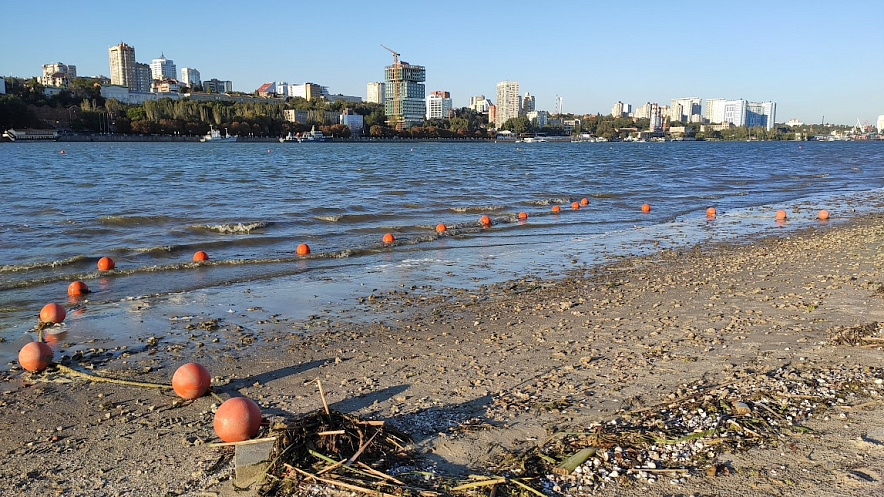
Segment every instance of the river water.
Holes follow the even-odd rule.
[[[884,143],[840,142],[496,143],[231,143],[53,143],[0,143],[0,339],[0,360],[10,360],[22,342],[31,339],[39,310],[46,302],[58,302],[70,309],[84,309],[83,301],[68,301],[66,287],[72,280],[83,280],[90,288],[88,315],[127,320],[119,303],[146,298],[169,307],[183,301],[192,308],[211,294],[246,285],[253,299],[296,319],[315,314],[318,307],[349,306],[375,289],[420,285],[463,288],[525,276],[554,277],[577,265],[594,265],[609,258],[704,242],[744,240],[817,224],[818,209],[830,210],[832,225],[857,213],[881,210],[884,173]],[[104,255],[116,260],[115,271],[99,273],[95,262]],[[190,262],[197,249],[209,253],[209,263]],[[312,252],[308,257],[295,254],[298,243],[308,243]],[[773,219],[777,208],[789,212],[785,223]],[[573,211],[570,203],[587,197],[589,204]],[[381,243],[385,232],[396,236],[394,245]],[[485,229],[477,221],[484,214],[493,220]],[[718,209],[714,220],[706,217],[708,206]],[[442,235],[434,230],[439,222],[449,227]],[[651,204],[651,212],[641,212],[642,203]],[[560,214],[550,212],[553,205],[561,205]]]

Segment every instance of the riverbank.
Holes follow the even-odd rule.
[[[548,483],[545,492],[581,495],[602,484],[610,495],[718,494],[723,495],[868,495],[882,490],[884,451],[884,411],[881,407],[881,351],[876,347],[836,345],[832,338],[860,328],[875,331],[884,319],[884,265],[879,248],[884,242],[884,215],[869,215],[839,226],[825,225],[744,245],[714,245],[626,258],[553,281],[526,279],[468,290],[407,286],[385,293],[366,292],[350,313],[329,314],[320,309],[305,321],[249,307],[249,293],[243,293],[234,313],[219,310],[174,316],[160,308],[138,309],[155,331],[137,336],[138,346],[95,349],[61,361],[84,371],[166,384],[177,365],[194,360],[208,366],[219,396],[246,395],[258,402],[269,420],[301,416],[323,407],[315,382],[321,380],[332,408],[385,421],[414,437],[425,462],[439,474],[456,475],[499,467],[506,449],[528,450],[557,432],[573,432],[682,400],[728,385],[747,389],[724,400],[758,406],[760,386],[802,378],[838,392],[836,405],[794,422],[814,431],[789,431],[780,438],[737,453],[706,446],[724,470],[712,477],[697,463],[690,474],[581,479],[587,471]],[[230,448],[209,447],[216,439],[212,427],[213,397],[183,403],[164,391],[86,381],[54,371],[31,375],[14,367],[3,373],[0,439],[7,451],[0,486],[4,493],[84,495],[232,495]],[[786,393],[784,398],[815,397],[823,393]]]

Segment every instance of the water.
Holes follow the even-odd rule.
[[[634,254],[700,242],[744,239],[757,234],[782,233],[815,223],[818,209],[829,209],[834,223],[859,211],[880,210],[884,143],[821,143],[673,142],[669,143],[362,143],[358,144],[24,143],[0,144],[0,337],[0,360],[7,360],[31,334],[41,306],[53,300],[76,310],[81,302],[66,302],[67,283],[79,278],[90,285],[89,316],[129,320],[119,303],[141,298],[170,307],[181,301],[192,307],[208,300],[204,297],[248,286],[252,299],[297,319],[315,313],[318,306],[349,305],[375,288],[428,284],[461,288],[523,276],[555,276],[578,264],[595,264],[612,256]],[[117,270],[110,274],[98,273],[95,262],[103,255],[115,259]],[[197,249],[210,253],[208,265],[189,262]],[[775,209],[787,209],[790,219],[777,225],[772,217]],[[313,254],[302,258],[294,252],[298,243],[308,243]],[[484,230],[476,222],[481,215],[491,216],[494,225]],[[380,239],[388,231],[397,238],[394,247],[384,246]],[[588,197],[589,205],[572,212],[570,203]],[[709,205],[719,210],[714,221],[704,216]],[[450,230],[440,237],[433,229],[441,222]],[[563,206],[560,215],[549,213],[554,203]],[[648,214],[638,208],[645,201],[653,206]],[[520,210],[530,214],[526,222],[516,219]]]

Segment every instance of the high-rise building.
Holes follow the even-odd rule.
[[[135,73],[135,48],[124,43],[109,47],[109,57],[111,84],[116,85],[124,86],[137,91]]]
[[[151,89],[152,76],[150,67],[148,64],[135,62],[135,82],[130,87],[133,91],[140,92],[149,92]]]
[[[423,83],[426,78],[426,69],[422,66],[414,65],[398,60],[398,54],[394,54],[394,64],[385,67],[385,95],[384,102],[388,125],[399,130],[423,123],[426,108],[425,99],[425,87]]]
[[[704,120],[709,123],[725,123],[724,112],[724,105],[727,100],[719,98],[705,99],[705,107],[703,113]]]
[[[880,134],[884,133],[884,115],[879,115],[877,119],[877,121],[876,126],[879,134]]]
[[[645,102],[647,103],[637,108],[634,113],[634,117],[637,119],[649,119],[651,115],[652,105],[650,102]]]
[[[233,91],[231,81],[224,81],[213,78],[208,80],[203,83],[204,91],[211,93],[228,93]]]
[[[443,119],[451,117],[452,101],[451,103],[450,93],[446,91],[433,91],[428,96],[426,102],[426,119]]]
[[[521,108],[521,99],[519,95],[518,81],[502,81],[497,84],[496,113],[494,123],[496,128],[501,128],[506,121],[519,117]]]
[[[652,103],[650,107],[649,120],[650,118],[649,129],[652,132],[661,132],[663,129],[663,122],[664,108],[660,106],[656,103]]]
[[[161,57],[151,61],[150,67],[152,75],[152,79],[156,80],[177,79],[177,70],[173,61],[164,57],[164,54],[161,54]]]
[[[616,118],[624,117],[630,113],[631,107],[629,104],[625,104],[621,101],[617,101],[612,107],[612,111],[611,115]]]
[[[71,81],[77,77],[76,72],[76,66],[72,65],[67,65],[59,62],[52,64],[44,64],[42,67],[42,75],[40,79],[40,83],[45,86],[56,86],[65,87],[69,85]]]
[[[774,127],[775,121],[776,103],[771,101],[766,102],[748,102],[746,109],[746,125],[750,127],[761,126],[770,131]]]
[[[738,100],[726,100],[724,103],[724,118],[722,122],[726,122],[738,126],[746,126],[746,115],[748,103],[746,100],[740,99]]]
[[[469,108],[479,113],[484,114],[488,114],[491,102],[486,99],[484,95],[478,95],[470,97],[470,101]]]
[[[536,104],[535,97],[528,92],[527,91],[522,99],[521,108],[521,115],[525,115],[529,112],[536,111]]]
[[[385,84],[382,82],[369,82],[367,85],[367,90],[366,101],[370,103],[384,104]]]
[[[181,69],[181,78],[180,82],[184,85],[192,88],[193,87],[201,86],[202,84],[199,71],[197,69],[185,67]]]
[[[701,99],[698,97],[687,97],[683,98],[672,99],[670,109],[670,121],[679,121],[685,123],[693,123],[700,122],[701,118]]]

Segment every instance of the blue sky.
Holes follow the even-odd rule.
[[[236,91],[252,91],[266,81],[313,82],[328,86],[332,93],[365,96],[366,82],[383,80],[383,68],[393,60],[380,43],[399,51],[402,60],[427,67],[426,90],[449,90],[456,107],[466,106],[471,95],[483,94],[494,100],[497,81],[518,80],[521,92],[536,95],[538,109],[553,111],[557,94],[564,99],[564,112],[608,114],[617,100],[638,106],[650,101],[668,105],[672,98],[691,96],[777,102],[777,122],[796,118],[804,122],[854,124],[858,119],[872,123],[884,112],[884,54],[881,43],[884,8],[876,1],[833,2],[816,0],[775,2],[714,0],[673,2],[650,1],[466,2],[361,1],[303,2],[234,2],[223,0],[172,3],[47,0],[37,5],[5,0],[0,15],[0,75],[26,77],[39,75],[43,64],[57,62],[76,65],[80,76],[109,75],[107,48],[122,41],[135,47],[137,61],[147,63],[163,54],[180,68],[195,67],[204,79],[231,80]]]

